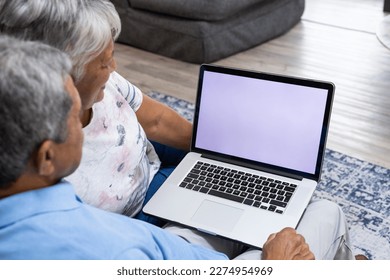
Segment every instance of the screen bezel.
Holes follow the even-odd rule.
[[[316,180],[318,183],[321,173],[322,165],[325,152],[327,138],[328,134],[334,94],[335,90],[335,86],[332,82],[309,79],[271,73],[259,72],[235,68],[231,68],[208,64],[201,64],[199,71],[199,76],[193,126],[193,135],[191,143],[191,151],[202,154],[202,156],[223,161],[234,164],[267,172],[271,172],[279,175],[288,176],[295,178],[306,178]],[[323,121],[323,128],[321,133],[315,169],[315,173],[310,173],[292,169],[281,167],[260,162],[220,153],[197,147],[196,146],[196,137],[199,114],[199,110],[202,98],[201,94],[204,80],[204,76],[206,72],[213,72],[265,80],[285,83],[327,90],[327,95]]]

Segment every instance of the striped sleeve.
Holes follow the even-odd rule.
[[[137,87],[132,84],[127,80],[119,74],[117,72],[113,72],[111,75],[110,79],[115,85],[116,90],[124,97],[134,111],[138,110],[142,103],[143,97],[141,90]]]

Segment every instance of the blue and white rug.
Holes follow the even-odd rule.
[[[385,260],[390,260],[390,170],[328,149],[326,151],[321,181],[314,195],[317,198],[327,199],[335,202],[342,207],[350,227],[350,235],[355,254],[364,254],[370,259]],[[177,111],[191,122],[194,110],[194,105],[183,100],[156,92],[151,92],[149,96],[166,104]]]

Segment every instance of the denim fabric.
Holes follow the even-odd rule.
[[[156,192],[165,181],[175,168],[185,156],[187,152],[180,150],[155,142],[151,142],[153,145],[161,161],[161,165],[160,169],[154,177],[150,184],[148,189],[146,195],[143,205],[144,206]],[[153,216],[147,215],[141,210],[134,218],[145,221],[160,227],[164,224],[164,221]]]

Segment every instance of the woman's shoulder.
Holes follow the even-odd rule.
[[[125,78],[118,73],[116,72],[112,72],[114,73],[111,73],[110,77],[106,85],[106,89],[115,93],[119,93],[120,94],[130,103],[136,101],[136,103],[142,102],[142,94],[141,90],[130,82]]]
[[[134,88],[134,85],[129,81],[121,75],[115,71],[111,73],[108,81],[107,84],[111,84],[111,85],[123,87],[124,86],[128,87],[129,86],[133,86]]]

